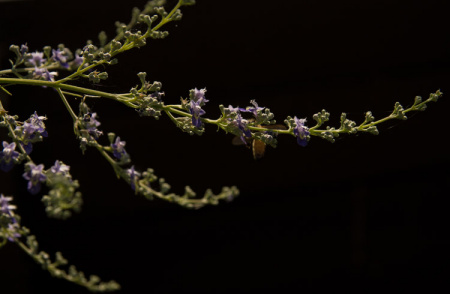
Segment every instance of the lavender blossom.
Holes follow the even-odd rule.
[[[49,72],[47,68],[41,68],[35,67],[35,70],[33,71],[33,75],[36,79],[40,79],[42,78],[45,80],[53,82],[55,79],[53,78],[59,74],[56,72]],[[44,88],[47,86],[43,86]]]
[[[242,118],[242,116],[240,113],[241,108],[237,107],[236,108],[230,105],[226,108],[223,110],[229,111],[229,114],[225,114],[228,116],[228,120],[232,129],[231,131],[237,135],[241,137],[240,138],[244,144],[248,144],[247,143],[245,139],[244,136],[250,138],[252,137],[251,131],[247,128],[247,125],[248,121]]]
[[[22,126],[16,127],[16,132],[21,140],[21,144],[25,150],[27,154],[30,154],[32,150],[32,143],[37,141],[41,141],[42,137],[46,137],[49,135],[45,129],[45,125],[43,120],[47,119],[43,116],[38,116],[36,112],[26,120]]]
[[[210,101],[205,98],[206,89],[204,89],[198,90],[196,87],[193,91],[192,95],[193,97],[191,99],[197,102],[203,106],[206,102]]]
[[[42,57],[44,57],[44,53],[43,52],[39,52],[35,51],[37,52],[31,53],[31,59],[30,59],[27,61],[33,65],[33,66],[38,67],[45,63],[46,59]]]
[[[16,238],[22,237],[21,236],[17,231],[19,228],[16,218],[14,216],[13,210],[15,210],[16,206],[9,203],[12,199],[12,197],[6,197],[2,194],[0,194],[0,215],[5,215],[9,222],[8,224],[8,228],[2,232],[6,232],[7,238],[9,241],[14,242]]]
[[[47,119],[45,116],[38,116],[37,112],[35,111],[33,115],[31,115],[29,119],[27,121],[36,127],[36,131],[40,133],[43,137],[47,137],[48,135],[47,131],[45,129],[45,125],[43,121]]]
[[[297,142],[300,146],[304,147],[306,146],[308,142],[307,137],[310,134],[307,127],[303,124],[306,122],[306,119],[299,119],[296,117],[294,117],[296,127],[295,125],[295,127],[293,131],[295,135],[297,138]]]
[[[52,51],[52,56],[51,58],[55,61],[60,63],[63,67],[68,68],[69,66],[69,64],[67,62],[67,57],[63,54],[64,52],[59,49],[55,50],[54,48]]]
[[[31,153],[33,149],[32,143],[30,142],[29,142],[26,144],[22,142],[20,143],[23,148],[28,155],[31,154]]]
[[[244,135],[249,138],[252,137],[250,130],[247,127],[247,121],[243,119],[240,113],[238,113],[235,120],[233,122],[238,128],[241,132],[241,136],[240,137],[244,144],[247,144],[245,139],[244,136]]]
[[[20,228],[19,224],[18,223],[14,221],[13,223],[9,223],[6,231],[7,239],[11,242],[15,242],[17,238],[21,238],[21,234],[17,232]]]
[[[83,119],[84,127],[88,132],[91,136],[92,135],[96,140],[103,132],[97,129],[99,128],[96,128],[102,124],[97,120],[97,113],[93,113],[89,112],[83,116]]]
[[[63,161],[56,160],[55,163],[50,169],[52,173],[57,174],[67,175],[69,173],[70,167],[62,162]]]
[[[135,171],[134,166],[131,167],[131,168],[126,171],[128,175],[130,178],[130,184],[133,191],[135,191],[136,186],[135,186],[140,176],[140,173]]]
[[[0,212],[3,214],[11,216],[12,215],[12,211],[16,209],[16,206],[9,203],[12,199],[12,197],[6,197],[2,194],[0,194]]]
[[[13,142],[9,144],[5,141],[4,140],[2,144],[3,146],[3,151],[0,152],[0,169],[6,172],[10,171],[14,164],[14,161],[18,158],[19,154],[15,149],[17,144]]]
[[[192,116],[192,123],[195,127],[199,128],[201,127],[201,123],[200,116],[206,113],[201,107],[200,105],[200,101],[198,101],[196,102],[191,100],[189,110]]]
[[[204,89],[198,90],[196,87],[195,89],[190,91],[190,96],[191,100],[190,103],[189,110],[192,116],[192,123],[195,127],[200,128],[201,128],[201,123],[200,116],[206,113],[201,107],[207,102],[210,101],[205,98],[205,95],[206,89]]]
[[[243,108],[236,107],[236,108],[231,105],[229,105],[228,108],[224,108],[230,111],[230,113],[239,113],[239,111]]]
[[[20,53],[23,55],[27,53],[29,49],[27,45],[28,44],[22,44],[20,48]]]
[[[258,110],[262,110],[266,107],[259,107],[255,100],[251,100],[250,103],[253,104],[254,107],[247,107],[246,109],[240,108],[238,109],[242,112],[251,112],[254,116],[256,120],[258,117]]]
[[[75,59],[74,57],[73,63],[77,68],[82,64],[84,59],[80,55],[76,54],[75,55]]]
[[[47,178],[43,171],[44,167],[44,165],[42,164],[36,165],[32,163],[31,162],[28,166],[29,170],[23,174],[24,178],[29,181],[27,187],[28,191],[32,194],[34,195],[38,193],[40,191],[41,187],[41,182],[44,182]]]
[[[116,138],[115,142],[111,144],[111,146],[113,150],[113,154],[116,158],[120,160],[123,157],[127,155],[127,153],[125,149],[124,148],[126,144],[126,142],[120,140],[120,137],[116,137]]]
[[[34,138],[36,134],[34,133],[39,131],[39,127],[32,123],[25,121],[23,125],[23,130],[24,140],[30,140]]]

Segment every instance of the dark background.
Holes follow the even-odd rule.
[[[379,127],[380,135],[341,136],[334,144],[314,137],[305,149],[297,145],[293,137],[280,137],[278,149],[269,149],[262,160],[254,161],[248,149],[231,145],[232,137],[208,125],[205,135],[192,137],[179,131],[165,115],[159,121],[140,117],[132,110],[111,101],[92,101],[91,107],[98,113],[104,133],[113,131],[127,142],[127,149],[139,170],[150,166],[180,194],[187,183],[200,194],[209,187],[217,193],[222,185],[238,185],[242,195],[233,202],[191,211],[160,200],[148,201],[135,195],[124,182],[116,181],[113,171],[94,149],[82,156],[72,131],[71,120],[56,94],[49,89],[19,87],[9,88],[15,96],[1,99],[8,110],[24,119],[36,110],[41,115],[47,115],[48,139],[36,145],[32,154],[35,162],[51,166],[56,158],[70,165],[73,177],[80,181],[85,203],[81,213],[64,222],[46,218],[40,199],[27,193],[22,167],[17,166],[9,173],[0,173],[0,192],[14,196],[24,225],[31,229],[46,252],[62,251],[65,257],[88,275],[97,274],[105,280],[114,279],[122,285],[121,293],[257,293],[264,291],[282,293],[349,293],[404,293],[410,290],[447,293],[449,289],[448,193],[450,176],[446,118],[450,104],[446,95],[450,90],[450,40],[447,1],[263,1],[198,1],[197,6],[185,8],[183,21],[167,26],[169,37],[119,56],[119,64],[108,69],[110,79],[95,88],[105,91],[122,92],[139,83],[136,73],[146,70],[149,79],[162,81],[167,103],[178,103],[180,96],[186,97],[190,88],[207,88],[207,117],[214,118],[219,115],[218,104],[247,106],[250,99],[270,108],[281,123],[287,115],[307,118],[312,127],[312,115],[325,108],[333,114],[330,125],[338,127],[340,112],[347,112],[349,118],[361,122],[366,111],[371,110],[376,118],[387,117],[396,101],[408,108],[416,95],[426,97],[438,89],[445,93],[441,101],[407,120],[385,123]],[[73,49],[83,47],[86,39],[95,40],[99,31],[105,30],[110,37],[115,33],[114,21],[128,22],[132,6],[144,7],[144,0],[123,1],[118,4],[108,1],[36,1],[0,3],[0,55],[3,69],[8,67],[9,45],[27,43],[31,51],[62,43]],[[51,277],[12,243],[0,250],[0,293],[88,293],[80,287]]]

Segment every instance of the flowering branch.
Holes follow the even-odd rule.
[[[51,260],[49,254],[43,251],[39,251],[38,243],[35,236],[30,234],[29,229],[20,225],[20,216],[14,213],[16,206],[11,204],[12,197],[6,197],[0,193],[0,247],[6,244],[7,241],[14,242],[39,264],[53,276],[64,279],[84,287],[93,292],[107,292],[119,290],[120,286],[116,281],[102,282],[98,276],[92,275],[87,279],[83,272],[77,270],[75,266],[70,265],[67,271],[60,267],[68,265],[68,261],[64,258],[60,252],[56,252],[54,261]],[[26,238],[26,243],[20,241],[20,238]]]
[[[117,177],[123,179],[135,193],[151,200],[155,197],[189,208],[197,209],[207,205],[217,205],[220,200],[230,201],[240,194],[236,187],[225,187],[216,195],[209,188],[201,198],[187,185],[182,196],[169,192],[171,187],[163,178],[158,178],[151,167],[144,171],[136,170],[126,149],[126,142],[111,132],[107,134],[109,143],[102,145],[100,139],[104,132],[99,129],[101,124],[97,113],[91,111],[87,103],[89,98],[110,99],[136,110],[140,116],[150,116],[158,119],[164,112],[179,129],[192,135],[203,135],[207,124],[214,125],[226,132],[235,135],[235,144],[255,142],[264,147],[268,145],[276,148],[278,135],[289,135],[294,137],[299,145],[305,147],[313,135],[332,142],[341,134],[355,134],[361,132],[378,135],[377,125],[393,119],[406,120],[408,112],[425,110],[428,103],[437,101],[443,94],[438,90],[425,100],[417,96],[412,106],[405,109],[397,102],[389,116],[376,120],[370,111],[365,114],[365,120],[360,124],[348,119],[346,114],[342,112],[339,128],[328,127],[321,129],[329,119],[330,113],[323,110],[312,117],[317,124],[308,128],[306,119],[288,116],[284,121],[284,125],[277,125],[274,114],[266,107],[259,106],[255,100],[250,101],[251,105],[244,108],[219,105],[220,115],[217,119],[206,118],[206,89],[191,89],[187,97],[181,99],[180,104],[167,104],[161,82],[147,82],[145,72],[137,73],[141,85],[132,87],[127,93],[110,93],[76,85],[77,80],[85,79],[94,84],[108,78],[108,73],[102,70],[107,66],[116,64],[118,55],[134,48],[145,46],[148,39],[163,39],[169,32],[160,30],[165,24],[182,19],[181,7],[194,4],[194,0],[179,0],[169,13],[164,8],[165,0],[153,0],[148,2],[143,10],[134,9],[129,24],[116,23],[118,34],[108,42],[105,32],[100,32],[98,47],[89,41],[82,49],[77,49],[75,53],[61,44],[55,49],[45,45],[42,51],[29,52],[28,45],[13,45],[9,48],[15,55],[14,61],[10,60],[11,68],[0,71],[0,90],[12,96],[10,89],[14,84],[52,88],[56,91],[72,119],[74,133],[79,141],[82,152],[88,147],[95,147],[113,169]],[[34,144],[43,140],[48,135],[43,122],[48,119],[35,113],[24,121],[20,121],[18,116],[10,115],[0,102],[0,127],[7,128],[10,141],[2,141],[3,148],[0,152],[0,169],[6,173],[16,165],[24,163],[23,178],[27,180],[27,190],[34,195],[40,193],[42,185],[46,185],[50,192],[42,197],[48,217],[64,219],[81,210],[82,200],[78,181],[72,178],[69,166],[58,160],[50,168],[34,163],[30,155]],[[15,206],[9,203],[13,198],[0,195],[0,247],[9,241],[15,243],[53,275],[83,286],[92,291],[111,291],[120,288],[116,282],[102,283],[96,275],[87,279],[72,266],[68,271],[60,270],[60,266],[68,263],[58,252],[53,263],[46,252],[38,252],[36,240],[25,227],[20,226],[20,217],[14,213]],[[77,112],[71,107],[69,96],[81,98]],[[143,33],[134,29],[137,24],[147,25],[147,30]],[[263,156],[254,151],[254,158]],[[22,237],[27,237],[26,244],[21,241]]]

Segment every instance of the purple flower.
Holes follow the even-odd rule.
[[[33,143],[29,142],[26,144],[25,144],[22,142],[20,143],[24,149],[27,155],[28,153],[28,155],[32,152],[33,148],[32,144]]]
[[[8,236],[7,239],[12,242],[14,241],[14,238],[18,238],[22,236],[16,231],[19,227],[16,220],[13,215],[14,215],[13,210],[15,210],[16,206],[9,203],[12,199],[12,197],[6,197],[5,198],[3,194],[0,194],[0,214],[6,215],[9,219],[10,223],[8,223],[8,228],[6,231]]]
[[[40,191],[41,187],[41,182],[44,182],[47,178],[43,171],[44,167],[44,165],[42,164],[36,165],[32,163],[28,164],[29,170],[23,174],[24,178],[29,181],[27,187],[28,191],[32,194],[34,195],[38,193]]]
[[[126,171],[128,175],[130,178],[130,184],[133,191],[135,191],[136,186],[135,185],[138,180],[140,176],[140,173],[136,172],[133,165],[132,167],[131,167],[131,168]]]
[[[247,144],[244,138],[244,135],[249,138],[252,136],[250,131],[247,127],[247,121],[242,119],[242,117],[240,113],[238,113],[235,120],[233,122],[238,128],[241,132],[241,136],[240,137],[242,141],[246,144]]]
[[[27,53],[29,49],[27,45],[28,44],[22,44],[20,48],[20,53],[23,55]]]
[[[196,88],[195,87],[193,94],[192,100],[193,100],[202,104],[201,106],[203,106],[206,102],[210,101],[205,98],[206,89],[203,89],[199,90]]]
[[[6,197],[2,194],[0,194],[0,211],[2,214],[9,215],[11,216],[12,212],[12,211],[16,209],[16,206],[14,205],[9,204],[9,203],[12,199],[12,197]]]
[[[111,146],[113,150],[113,155],[118,159],[120,159],[127,154],[127,153],[124,148],[126,144],[126,142],[124,141],[120,141],[120,137],[116,137],[116,138],[115,142],[111,144]]]
[[[236,113],[234,114],[236,115],[232,114],[233,119],[229,118],[227,119],[229,120],[231,125],[233,125],[237,129],[241,139],[244,144],[247,144],[246,139],[245,141],[244,135],[249,138],[253,135],[251,133],[250,131],[247,127],[247,120],[243,119],[240,113],[241,108],[238,107],[234,108],[234,107],[230,105],[227,109],[231,112],[229,113]]]
[[[49,72],[47,68],[41,68],[35,67],[35,69],[33,73],[34,77],[39,79],[42,78],[48,81],[52,81],[56,80],[53,78],[59,74],[56,72]],[[43,86],[44,88],[47,86]]]
[[[201,107],[207,102],[210,101],[205,98],[205,95],[206,89],[203,89],[199,90],[196,88],[193,90],[191,90],[190,95],[191,99],[190,103],[189,110],[192,116],[192,123],[195,127],[199,128],[201,127],[201,123],[200,116],[206,113]]]
[[[8,229],[6,230],[7,238],[10,242],[15,242],[17,238],[21,237],[21,234],[17,232],[20,227],[19,227],[18,223],[14,221],[13,223],[9,223],[8,225]]]
[[[201,127],[201,123],[200,116],[206,113],[201,107],[200,105],[200,101],[194,102],[196,101],[191,100],[189,110],[192,116],[192,123],[195,127],[199,128]]]
[[[38,67],[42,64],[45,63],[46,59],[42,57],[44,56],[44,54],[43,52],[39,52],[35,51],[37,52],[31,53],[31,59],[28,60],[33,66]]]
[[[69,66],[67,62],[67,57],[63,55],[64,51],[59,50],[61,49],[54,50],[53,48],[52,52],[52,56],[51,58],[55,61],[60,63],[63,67],[68,68]]]
[[[73,64],[77,67],[78,67],[82,64],[84,59],[80,55],[76,54],[74,60],[73,59]]]
[[[254,107],[247,107],[246,109],[240,108],[239,109],[240,111],[245,112],[251,112],[254,116],[256,119],[257,117],[258,110],[261,110],[265,108],[266,107],[259,107],[255,100],[251,100],[250,103],[253,104]]]
[[[63,161],[56,160],[54,165],[50,169],[52,173],[57,174],[67,175],[69,173],[70,167],[62,162]]]
[[[31,115],[29,119],[27,121],[36,127],[36,131],[40,133],[43,137],[47,137],[48,135],[47,131],[45,129],[45,125],[43,121],[47,119],[45,116],[38,116],[36,110],[33,115]]]
[[[300,146],[305,147],[307,144],[307,137],[310,134],[307,127],[303,124],[306,122],[306,119],[299,119],[296,117],[294,117],[295,123],[294,133],[297,138],[297,142]]]
[[[3,151],[0,152],[0,169],[6,172],[8,172],[13,167],[14,161],[18,158],[19,154],[15,149],[17,145],[13,142],[10,144],[7,143],[9,142],[3,141]]]
[[[238,107],[235,108],[231,105],[229,105],[228,108],[225,109],[227,109],[231,112],[234,113],[232,112],[236,113],[240,113],[238,112],[242,109]]]
[[[30,154],[32,150],[32,143],[36,139],[40,140],[40,136],[47,137],[48,135],[45,129],[45,125],[43,120],[47,119],[43,116],[38,116],[36,112],[27,119],[21,127],[17,127],[22,133],[20,140],[22,141],[21,144],[25,150],[27,154]]]
[[[26,121],[23,125],[23,132],[24,138],[25,140],[32,139],[35,137],[35,132],[37,132],[39,128],[39,127],[35,125],[32,123]]]
[[[33,74],[34,78],[39,79],[44,77],[45,78],[44,76],[45,72],[46,69],[42,68],[39,68],[35,66],[35,71],[34,69]]]
[[[84,127],[88,132],[90,134],[96,139],[102,134],[102,131],[101,131],[96,128],[102,124],[97,120],[97,113],[93,113],[89,112],[83,116]]]
[[[46,130],[45,129],[45,124],[42,122],[47,118],[42,116],[38,116],[36,112],[34,114],[30,116],[30,118],[25,121],[22,127],[23,140],[25,141],[32,140],[36,137],[37,133],[43,136],[43,137],[47,137],[48,135]]]

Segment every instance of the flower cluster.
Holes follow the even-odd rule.
[[[82,203],[81,193],[76,191],[79,187],[78,181],[72,179],[69,166],[58,160],[56,160],[53,166],[52,166],[47,170],[44,169],[44,165],[42,164],[37,165],[31,162],[25,164],[25,172],[22,177],[28,181],[27,185],[27,189],[31,194],[35,195],[40,192],[42,184],[44,181],[49,190],[48,195],[43,196],[42,201],[46,207],[47,216],[52,217],[65,219],[72,215],[71,214],[72,210],[76,212],[80,211]]]
[[[24,166],[26,171],[23,175],[23,176],[27,181],[28,179],[27,189],[30,193],[34,195],[38,193],[40,191],[41,187],[41,183],[44,182],[47,178],[44,171],[44,165],[42,164],[36,165],[33,163],[28,163]]]
[[[310,137],[310,133],[309,128],[305,126],[306,120],[307,119],[299,119],[295,116],[296,117],[292,118],[288,116],[285,121],[285,124],[290,128],[288,129],[293,130],[293,133],[297,139],[297,143],[304,148],[307,144]]]
[[[222,113],[221,121],[226,123],[221,127],[227,132],[233,133],[241,140],[239,141],[232,140],[234,145],[246,144],[251,141],[251,138],[261,141],[262,143],[276,147],[277,142],[276,137],[281,130],[286,133],[289,133],[295,136],[299,145],[306,146],[310,135],[309,128],[305,126],[306,119],[299,119],[295,116],[293,120],[290,116],[285,122],[289,128],[286,132],[286,126],[280,125],[275,125],[274,115],[270,111],[269,109],[258,105],[254,99],[249,102],[254,106],[249,106],[245,108],[235,107],[230,105],[226,108],[222,105],[219,106]],[[252,113],[253,117],[247,120],[242,117],[242,112]],[[275,131],[264,130],[260,132],[257,128],[272,129]],[[250,126],[254,131],[250,131]]]
[[[230,105],[226,108],[220,104],[220,108],[222,113],[222,117],[221,121],[225,122],[225,126],[223,127],[226,132],[230,132],[239,137],[242,144],[247,144],[249,140],[253,137],[273,146],[276,146],[275,132],[266,131],[262,132],[255,131],[253,134],[249,127],[275,128],[269,126],[275,123],[274,116],[268,108],[259,106],[255,100],[249,101],[252,105],[245,108],[235,107]],[[251,113],[253,117],[246,119],[243,117],[242,113]],[[241,143],[235,142],[233,143],[238,145]]]
[[[200,121],[200,116],[204,115],[206,113],[201,107],[205,105],[205,103],[210,101],[205,98],[206,89],[203,89],[199,90],[196,88],[192,90],[190,90],[190,99],[189,108],[188,106],[189,111],[192,116],[192,123],[195,127],[200,129],[202,126],[201,119]]]
[[[3,215],[4,214],[8,215],[12,217],[12,211],[16,209],[17,208],[16,206],[9,203],[12,199],[12,197],[6,197],[2,194],[0,194],[0,211]]]
[[[43,196],[42,201],[46,207],[47,216],[51,217],[65,219],[71,216],[72,212],[71,211],[79,212],[83,202],[81,197],[81,193],[76,191],[79,187],[78,181],[72,179],[70,172],[70,166],[69,166],[58,160],[56,160],[53,166],[49,170],[45,171],[46,183],[49,189],[48,195]]]
[[[111,146],[113,150],[113,155],[118,159],[120,159],[128,155],[124,147],[125,147],[126,143],[125,141],[121,141],[120,138],[121,137],[117,137],[114,143],[111,144]]]
[[[240,112],[246,112],[251,113],[253,114],[253,118],[251,120],[252,124],[256,126],[263,125],[270,125],[275,123],[274,116],[274,115],[268,108],[264,107],[259,107],[257,102],[255,100],[251,100],[250,103],[254,106],[249,106],[244,109],[245,108],[238,108]]]
[[[0,169],[3,171],[7,172],[11,170],[15,162],[18,158],[19,156],[19,152],[15,151],[16,145],[14,142],[10,143],[3,141],[3,151],[0,151]]]
[[[206,118],[204,107],[208,101],[205,97],[206,88],[189,90],[189,99],[181,99],[181,104],[165,105],[162,98],[166,94],[161,91],[162,84],[156,81],[152,83],[146,81],[146,72],[137,73],[142,85],[133,87],[126,93],[111,93],[71,84],[82,78],[97,83],[109,77],[104,66],[117,64],[116,54],[144,46],[148,38],[158,39],[167,36],[168,32],[159,29],[167,23],[181,19],[180,6],[195,4],[193,0],[179,0],[170,13],[164,9],[165,0],[151,0],[143,10],[134,9],[130,24],[116,23],[118,34],[109,41],[104,31],[99,34],[99,44],[90,41],[81,49],[77,49],[74,54],[61,43],[56,49],[46,45],[42,51],[29,52],[27,44],[20,46],[13,45],[9,48],[17,55],[10,69],[0,71],[0,90],[10,95],[9,85],[24,84],[54,88],[62,100],[73,120],[75,133],[84,152],[87,146],[94,146],[113,168],[117,176],[130,184],[132,190],[148,199],[158,198],[189,208],[198,208],[208,205],[217,205],[220,200],[230,201],[240,193],[236,187],[223,187],[219,194],[214,194],[209,188],[201,198],[187,185],[182,196],[168,191],[172,187],[162,178],[158,178],[151,168],[141,172],[135,169],[125,148],[127,143],[113,133],[108,134],[109,144],[104,145],[98,140],[103,133],[99,128],[98,114],[90,110],[84,99],[80,103],[78,117],[74,112],[66,96],[85,98],[93,97],[111,99],[134,109],[142,116],[152,116],[158,119],[163,112],[184,132],[201,135],[205,130],[205,124],[212,124],[234,135],[233,144],[238,145],[251,143],[255,160],[261,158],[267,145],[277,146],[276,135],[283,134],[295,137],[299,146],[306,146],[311,136],[317,136],[332,141],[341,134],[354,134],[360,132],[378,134],[377,125],[391,119],[407,119],[407,112],[425,110],[427,103],[437,100],[442,94],[439,90],[423,102],[421,97],[416,97],[414,105],[406,109],[397,102],[391,115],[376,121],[371,112],[366,113],[365,121],[359,125],[342,114],[340,127],[317,129],[329,119],[329,113],[324,110],[312,117],[318,123],[310,128],[306,126],[306,118],[287,117],[284,125],[276,125],[273,114],[267,107],[260,107],[254,99],[250,101],[251,106],[244,108],[219,106],[222,114],[218,119]],[[0,170],[10,171],[14,165],[26,161],[23,178],[27,180],[27,189],[33,195],[39,193],[44,182],[49,192],[41,198],[48,216],[63,219],[80,210],[82,202],[78,181],[71,178],[69,166],[58,160],[49,169],[45,169],[43,164],[35,164],[30,156],[34,143],[48,136],[44,122],[47,118],[34,113],[25,122],[16,121],[17,116],[10,116],[0,101],[0,127],[7,127],[10,141],[3,141],[0,150]],[[117,290],[119,286],[113,281],[104,284],[94,275],[89,280],[72,266],[68,273],[57,267],[68,263],[58,252],[55,261],[51,261],[48,254],[38,250],[38,243],[25,227],[20,227],[20,216],[14,214],[15,206],[11,204],[12,197],[6,197],[0,194],[0,247],[9,241],[18,242],[18,238],[27,239],[26,245],[20,241],[20,247],[53,275],[84,286],[91,291]],[[144,33],[135,27],[139,23],[148,25]],[[65,76],[54,82],[58,74]]]
[[[81,65],[83,60],[77,53],[74,58],[74,56],[70,49],[66,48],[63,44],[58,45],[58,49],[53,49],[49,46],[45,46],[42,51],[37,51],[29,53],[27,44],[19,46],[15,45],[10,45],[10,50],[16,54],[16,61],[13,66],[15,68],[23,64],[32,69],[28,69],[29,77],[27,78],[50,81],[54,81],[59,72],[55,71],[51,71],[48,69],[55,69],[59,68],[70,69],[70,68],[74,69]]]
[[[126,164],[130,162],[130,157],[128,153],[126,152],[125,148],[126,142],[121,140],[119,136],[116,137],[114,133],[109,133],[108,136],[110,140],[110,146],[114,157],[118,160],[120,164]]]
[[[52,60],[59,63],[59,64],[65,68],[67,68],[69,67],[68,60],[68,50],[67,48],[63,48],[66,50],[56,49],[58,50],[52,49]]]
[[[49,81],[54,81],[54,77],[59,73],[53,71],[49,72],[48,68],[44,67],[46,62],[48,60],[44,58],[44,54],[45,53],[36,51],[36,52],[25,54],[25,64],[34,67],[34,69],[31,73],[33,78],[36,79],[43,79]],[[24,44],[20,47],[23,48]]]
[[[252,113],[255,119],[256,123],[260,124],[259,120],[258,118],[260,117],[259,114],[265,107],[259,107],[255,100],[251,100],[250,102],[253,106],[254,107],[239,108],[238,106],[239,111],[242,112],[247,112]]]
[[[81,142],[81,147],[83,151],[85,150],[87,145],[96,141],[96,140],[104,133],[97,128],[102,124],[97,120],[97,113],[91,111],[85,102],[81,102],[79,106],[78,129],[79,135]]]
[[[293,131],[295,135],[297,138],[297,142],[300,146],[304,147],[307,145],[308,141],[308,137],[310,134],[308,129],[305,125],[306,119],[299,119],[296,117],[294,117],[295,124],[294,131]]]
[[[132,189],[134,191],[136,191],[136,185],[141,175],[140,173],[135,170],[134,166],[131,166],[131,168],[127,169],[126,172],[127,175]]]
[[[154,91],[156,92],[152,93],[146,95],[141,93],[137,95],[137,99],[139,104],[139,108],[137,110],[140,116],[151,116],[158,120],[161,115],[161,111],[163,108],[164,103],[162,101],[162,97],[164,94],[164,92]]]
[[[29,53],[31,54],[27,55],[27,59],[26,62],[28,62],[28,63],[36,68],[40,67],[42,64],[43,66],[46,61],[45,57],[44,59],[44,54],[45,53],[36,51],[37,52]],[[23,47],[25,45],[22,45],[22,49]]]
[[[69,175],[70,166],[66,165],[62,162],[58,160],[56,160],[54,165],[50,168],[51,173],[55,174],[56,175],[61,175],[65,176]]]
[[[151,83],[145,80],[147,74],[144,72],[140,72],[137,74],[141,82],[141,88],[134,87],[130,90],[130,94],[134,97],[132,105],[134,105],[140,116],[152,116],[156,118],[154,119],[159,119],[164,106],[162,99],[165,93],[161,91],[162,86],[161,82],[155,81]]]
[[[14,132],[16,137],[20,142],[27,154],[31,153],[33,148],[32,143],[38,142],[43,140],[43,138],[48,136],[45,126],[44,122],[47,118],[44,116],[39,116],[36,112],[28,118],[23,124],[17,123]]]
[[[29,49],[27,45],[28,44],[22,44],[20,47],[16,45],[11,45],[9,49],[11,51],[15,53],[16,54],[16,58],[14,66],[20,65],[20,64],[24,63],[26,57]]]
[[[248,128],[247,126],[249,122],[248,120],[244,119],[243,118],[240,112],[241,108],[237,107],[235,108],[230,105],[229,106],[229,107],[223,109],[226,118],[228,122],[228,126],[227,127],[228,131],[229,131],[237,136],[241,139],[244,144],[248,144],[247,143],[244,137],[251,138],[252,136],[251,132]]]
[[[18,223],[17,217],[13,213],[17,206],[10,204],[12,197],[6,197],[2,194],[0,194],[0,239],[1,237],[5,238],[11,242],[13,242],[22,235],[19,232],[20,227]]]

